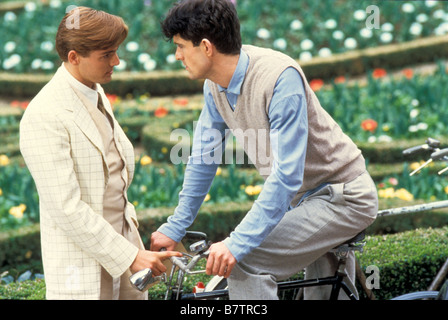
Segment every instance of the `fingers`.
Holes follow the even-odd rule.
[[[206,270],[207,275],[217,275],[222,276],[226,278],[230,276],[232,270],[236,263],[236,260],[231,253],[223,243],[213,245],[210,249],[210,253],[207,261]]]

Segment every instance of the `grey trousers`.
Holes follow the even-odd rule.
[[[230,299],[242,300],[249,299],[259,299],[271,300],[278,299],[276,281],[285,279],[305,269],[305,277],[309,279],[334,275],[337,261],[335,255],[328,252],[336,246],[353,237],[372,223],[376,218],[378,207],[377,189],[369,174],[365,172],[354,180],[344,184],[332,184],[327,186],[308,197],[299,205],[287,212],[283,218],[261,245],[246,256],[233,269],[228,281]],[[305,288],[304,299],[310,299],[321,300],[328,299],[331,288],[327,286]],[[347,262],[346,270],[348,275],[346,282],[354,291],[355,271],[355,260],[352,253]]]

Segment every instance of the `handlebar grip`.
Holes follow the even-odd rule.
[[[422,145],[413,147],[406,149],[402,152],[404,156],[405,155],[410,155],[419,152],[423,150],[428,150],[430,148],[428,144],[424,144]]]
[[[446,148],[435,152],[431,154],[431,158],[434,160],[440,160],[446,156],[448,155],[448,148]]]

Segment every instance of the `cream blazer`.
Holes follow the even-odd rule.
[[[100,299],[101,265],[105,268],[113,278],[119,277],[127,270],[137,255],[138,248],[118,233],[113,228],[103,217],[103,197],[109,174],[102,139],[98,130],[88,111],[59,69],[51,80],[30,103],[20,123],[20,149],[29,170],[35,182],[39,197],[42,257],[47,291],[46,299]],[[132,180],[134,172],[134,148],[114,117],[114,133],[118,150],[125,162],[127,189]],[[125,211],[127,226],[137,227],[136,211],[132,204],[128,202]],[[102,88],[98,85],[107,111],[113,116],[113,112]]]

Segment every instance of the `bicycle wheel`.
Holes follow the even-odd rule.
[[[219,276],[214,276],[207,284],[205,288],[204,292],[209,292],[221,290],[226,290],[228,289],[227,280],[226,278]],[[227,295],[216,299],[228,299],[228,292]]]
[[[393,298],[390,300],[413,300],[432,299],[436,299],[438,296],[439,292],[437,291],[418,291],[420,292],[415,292],[402,295]]]
[[[218,290],[227,289],[227,279],[223,277],[219,276],[214,276],[207,284],[205,288],[205,292],[210,291]]]

